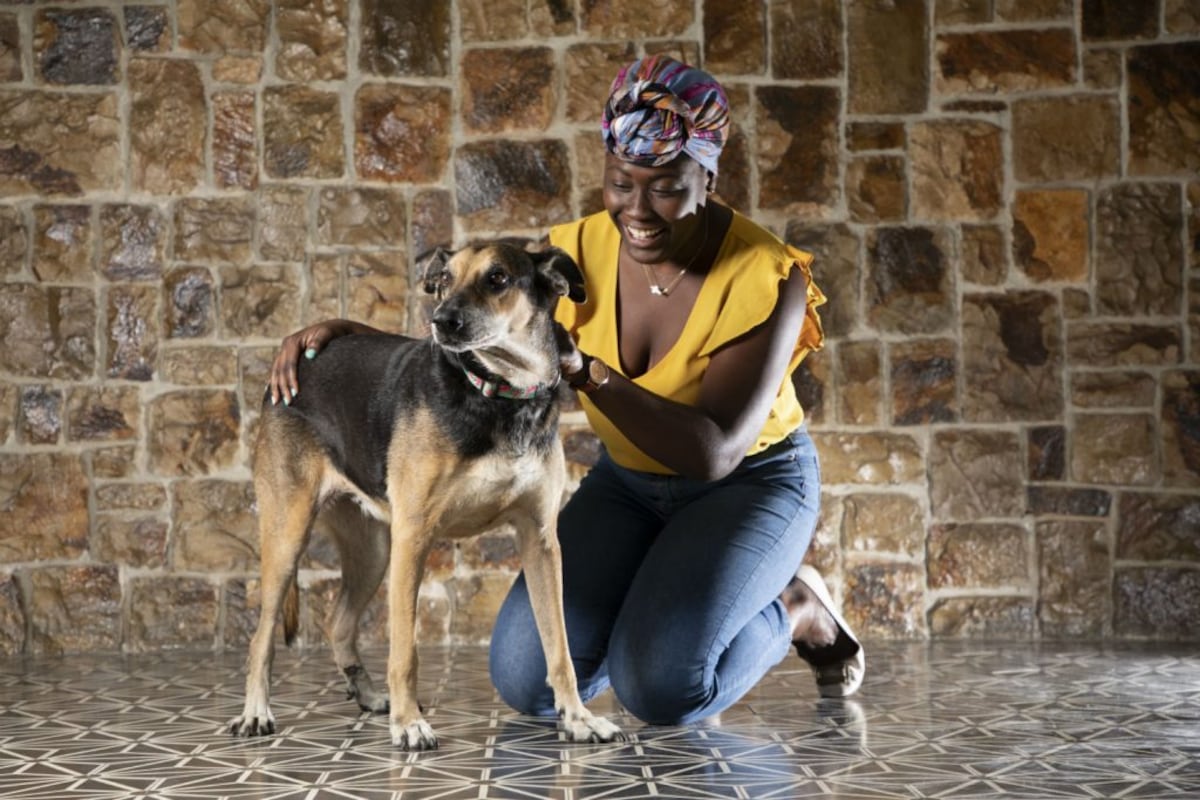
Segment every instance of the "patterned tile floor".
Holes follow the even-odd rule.
[[[1200,797],[1200,649],[1194,646],[919,643],[878,643],[868,648],[868,678],[857,700],[836,702],[818,700],[809,674],[794,656],[785,661],[739,704],[707,724],[685,728],[642,726],[605,697],[593,706],[622,724],[633,740],[623,745],[561,744],[550,724],[514,714],[498,701],[489,685],[483,648],[423,650],[421,696],[442,744],[438,751],[410,754],[392,750],[384,717],[356,714],[326,651],[279,652],[273,705],[282,731],[264,740],[235,740],[224,731],[241,706],[243,654],[174,653],[132,657],[72,657],[64,659],[0,659],[0,798],[213,798],[314,800],[318,798],[520,798],[572,800],[606,798],[1159,798]],[[381,675],[384,653],[373,651],[367,661]]]

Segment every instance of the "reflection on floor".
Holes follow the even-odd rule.
[[[421,698],[442,745],[438,751],[410,755],[391,748],[385,717],[358,715],[325,651],[279,652],[273,702],[281,733],[259,740],[230,739],[225,728],[242,706],[242,653],[0,660],[0,796],[7,798],[304,798],[781,798],[1200,798],[1200,654],[1195,646],[933,643],[877,643],[868,647],[868,678],[856,701],[820,701],[805,666],[791,656],[722,719],[687,728],[643,726],[605,697],[593,706],[622,724],[633,740],[621,746],[560,744],[550,723],[516,715],[498,701],[488,681],[484,648],[428,649],[422,653]],[[367,663],[382,676],[385,653],[371,652]]]

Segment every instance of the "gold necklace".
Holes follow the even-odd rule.
[[[664,286],[659,282],[656,268],[643,262],[640,263],[649,287],[650,295],[666,297],[676,288],[704,250],[707,243],[708,229],[708,216],[707,207],[704,208],[704,230],[701,244],[693,256],[668,285]]]

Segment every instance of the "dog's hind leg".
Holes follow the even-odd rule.
[[[348,698],[355,699],[362,710],[377,713],[387,713],[389,709],[387,692],[377,689],[362,662],[357,646],[360,621],[366,607],[375,596],[388,567],[389,535],[387,525],[369,516],[352,500],[345,497],[322,512],[322,524],[327,528],[338,550],[342,569],[342,580],[337,601],[328,621],[327,632],[334,651],[335,662],[346,679]]]

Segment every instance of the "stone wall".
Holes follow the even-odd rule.
[[[267,366],[279,336],[310,321],[341,314],[400,331],[422,327],[408,264],[427,245],[498,233],[529,233],[599,207],[599,108],[614,70],[637,53],[667,51],[704,64],[728,85],[736,121],[718,189],[725,200],[817,255],[830,343],[797,376],[824,461],[824,517],[813,554],[866,637],[1198,637],[1200,630],[1200,13],[1194,0],[552,0],[460,0],[443,4],[369,0],[166,0],[39,3],[0,3],[0,653],[244,646],[257,614],[255,509],[246,466]],[[482,641],[517,565],[510,536],[499,531],[434,552],[423,592],[422,635],[428,641]],[[304,639],[315,643],[338,574],[328,544],[316,541],[302,570]],[[574,411],[564,431],[577,477],[596,448]],[[367,638],[381,639],[386,612],[376,605]]]

